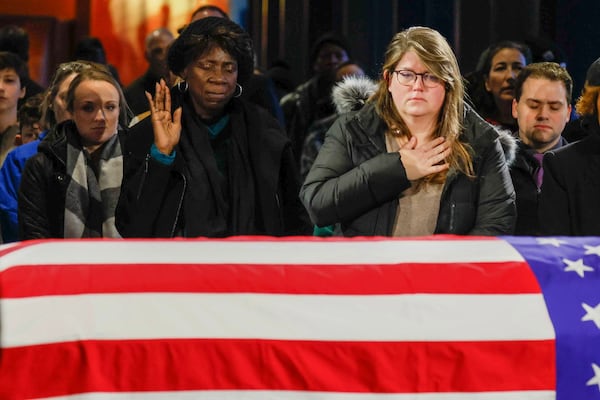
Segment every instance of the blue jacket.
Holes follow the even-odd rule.
[[[44,131],[37,140],[28,143],[17,147],[8,153],[4,163],[0,169],[0,226],[2,230],[2,238],[5,243],[18,241],[18,219],[17,215],[18,195],[18,191],[26,161],[32,156],[37,153],[39,143],[46,135],[47,131]]]

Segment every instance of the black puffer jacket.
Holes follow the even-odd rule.
[[[68,137],[75,141],[78,136],[74,122],[69,119],[54,128],[39,145],[37,154],[28,159],[25,165],[19,190],[18,203],[19,239],[64,238],[65,195],[71,179],[66,172],[67,146]],[[127,131],[118,131],[122,146]]]
[[[377,115],[373,104],[369,103],[359,111],[341,116],[328,132],[322,148],[301,190],[301,198],[315,224],[322,226],[340,223],[345,236],[372,235],[388,236],[392,234],[400,194],[410,186],[404,167],[397,152],[387,153],[385,142],[386,123]],[[516,218],[514,189],[510,178],[507,159],[514,159],[515,142],[508,132],[500,132],[484,121],[468,106],[465,111],[464,130],[460,138],[474,149],[473,164],[476,177],[471,179],[462,174],[449,172],[442,194],[440,208],[435,233],[482,235],[512,234]]]

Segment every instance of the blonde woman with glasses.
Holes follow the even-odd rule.
[[[301,197],[314,223],[320,226],[339,224],[344,236],[418,236],[436,234],[485,235],[512,234],[516,218],[514,189],[510,179],[507,160],[514,158],[515,144],[509,133],[500,133],[465,105],[463,83],[456,58],[445,38],[436,31],[426,27],[412,27],[395,35],[386,51],[382,75],[377,90],[360,110],[340,116],[328,132],[323,145],[302,187]],[[359,92],[350,80],[342,84],[350,95]]]

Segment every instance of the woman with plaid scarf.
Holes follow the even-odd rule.
[[[81,71],[70,84],[66,98],[67,108],[73,119],[62,122],[39,146],[38,153],[27,161],[23,174],[19,195],[19,227],[21,239],[54,238],[121,237],[115,227],[114,216],[123,174],[123,158],[121,150],[122,127],[127,126],[129,116],[127,104],[120,86],[108,70],[100,65]]]

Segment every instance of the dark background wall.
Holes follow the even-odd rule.
[[[311,43],[324,32],[336,31],[346,36],[351,44],[354,57],[365,66],[369,75],[374,78],[378,76],[385,48],[394,33],[413,25],[429,26],[441,32],[448,40],[456,52],[463,74],[475,68],[479,53],[491,42],[507,39],[523,41],[541,40],[556,45],[564,55],[567,67],[575,81],[575,98],[581,90],[587,68],[600,54],[600,32],[598,20],[600,13],[600,1],[592,0],[378,0],[249,0],[249,18],[247,25],[256,43],[259,65],[266,69],[274,59],[283,59],[292,65],[294,81],[300,82],[308,76],[308,55]]]
[[[589,65],[600,56],[600,0],[160,0],[164,4],[173,1],[187,4],[190,13],[198,4],[211,3],[237,10],[240,17],[235,19],[250,31],[255,42],[259,67],[266,69],[275,59],[283,59],[292,65],[294,80],[298,83],[306,79],[309,71],[308,56],[311,43],[324,32],[336,31],[345,35],[352,45],[355,58],[364,65],[369,75],[374,78],[378,76],[385,48],[394,33],[413,25],[429,26],[441,32],[454,48],[463,72],[467,73],[475,67],[479,54],[489,43],[503,39],[525,40],[536,37],[555,43],[562,49],[569,70],[575,81],[575,98],[579,94]],[[0,1],[0,25],[12,23],[25,27],[31,34],[30,69],[39,82],[46,84],[56,65],[68,59],[76,41],[83,36],[91,34],[103,37],[101,27],[94,30],[94,26],[107,19],[104,14],[100,15],[97,10],[118,4],[122,9],[131,2],[100,0],[57,0],[53,2],[41,2],[37,0]],[[119,47],[119,40],[106,40],[109,61],[117,65],[139,65],[138,76],[145,70],[146,64],[140,51],[137,57]],[[174,10],[165,12],[163,7],[154,15],[146,15],[149,19],[142,28],[177,17]],[[137,0],[148,6],[155,4],[156,0]],[[121,39],[109,35],[121,35],[110,30],[108,39]],[[178,15],[187,21],[189,15]]]

